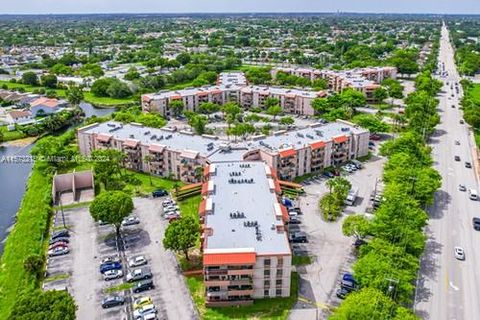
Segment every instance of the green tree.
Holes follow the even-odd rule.
[[[191,56],[190,54],[186,52],[182,52],[175,58],[181,65],[185,65],[189,63],[191,60]]]
[[[39,84],[38,76],[33,72],[25,72],[22,76],[22,83],[27,85],[36,86]]]
[[[389,131],[389,125],[384,122],[377,117],[376,115],[368,114],[357,114],[352,120],[353,122],[364,128],[369,130],[369,131],[374,133],[387,132]]]
[[[38,279],[40,279],[42,275],[45,262],[45,259],[43,255],[39,255],[35,254],[33,255],[29,255],[24,261],[24,269],[28,272],[33,275]]]
[[[89,209],[91,215],[95,221],[100,221],[115,225],[117,237],[120,237],[120,229],[122,221],[129,215],[132,213],[134,207],[132,199],[129,195],[121,191],[104,191],[97,196],[90,205]]]
[[[364,288],[357,292],[349,294],[345,300],[334,312],[329,318],[329,320],[389,320],[393,319],[392,315],[395,311],[397,307],[392,300],[379,290],[372,288]]]
[[[182,100],[174,100],[170,102],[170,108],[172,111],[174,116],[177,117],[181,114],[184,108],[184,104]]]
[[[206,125],[208,124],[208,120],[206,116],[195,114],[189,118],[189,124],[199,136],[205,133],[206,129]]]
[[[200,104],[199,109],[198,111],[203,114],[208,115],[219,111],[220,110],[220,106],[217,104],[210,102],[205,102]]]
[[[57,291],[55,290],[45,291],[37,289],[31,290],[27,289],[18,296],[9,318],[9,320],[24,320],[28,319],[49,320],[75,320],[76,305],[72,296],[67,291]]]
[[[338,203],[338,202],[336,198],[332,193],[328,193],[320,199],[319,203],[319,207],[323,215],[326,220],[334,221],[341,213],[342,208]]]
[[[189,249],[193,248],[196,244],[199,238],[200,230],[198,225],[198,221],[194,217],[187,216],[173,222],[169,224],[165,232],[163,243],[165,249],[167,249],[178,252],[183,252],[185,256],[186,260],[189,260],[189,254],[188,256]]]
[[[283,125],[289,126],[294,124],[295,122],[295,120],[290,116],[284,116],[286,117],[282,117],[279,121],[280,124]]]
[[[84,98],[84,96],[83,92],[80,88],[76,87],[71,87],[67,92],[67,99],[71,105],[76,106],[78,106]]]
[[[48,88],[52,88],[53,89],[57,87],[58,81],[56,75],[52,74],[46,74],[48,75],[43,75],[41,78],[41,84],[46,87]]]
[[[382,103],[387,97],[388,99],[388,91],[384,88],[380,87],[380,88],[375,89],[373,93],[374,98],[377,103]]]
[[[278,105],[273,105],[269,107],[268,108],[266,112],[268,114],[272,116],[273,116],[273,121],[275,121],[277,116],[283,112],[282,108],[277,104]]]
[[[110,184],[117,178],[115,177],[121,176],[121,166],[126,158],[125,154],[117,150],[111,149],[107,149],[103,150],[94,150],[91,155],[92,160],[93,160],[95,176],[98,180],[104,184],[105,189],[110,190]]]
[[[140,78],[140,74],[137,69],[138,68],[132,67],[131,67],[125,75],[124,78],[127,80],[131,81]]]
[[[346,218],[343,222],[342,227],[342,231],[345,236],[354,236],[359,239],[363,238],[369,234],[370,226],[370,222],[366,219],[364,215],[355,214],[357,215],[351,215]]]

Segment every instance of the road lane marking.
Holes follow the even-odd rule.
[[[449,283],[450,287],[456,291],[457,291],[460,289],[457,287],[450,281]]]

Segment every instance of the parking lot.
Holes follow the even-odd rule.
[[[83,320],[100,319],[132,319],[133,310],[132,301],[138,297],[150,296],[157,310],[158,319],[198,319],[197,315],[187,287],[173,253],[164,250],[162,242],[164,230],[168,223],[161,218],[160,213],[162,199],[135,198],[134,202],[135,208],[132,216],[138,217],[140,223],[122,227],[122,238],[125,251],[118,251],[114,226],[104,225],[94,222],[89,213],[88,207],[72,209],[65,211],[65,223],[70,231],[70,254],[49,259],[48,268],[49,277],[63,278],[58,281],[50,281],[45,284],[45,289],[66,288],[73,296],[78,306],[77,319]],[[150,267],[155,288],[135,295],[130,288],[125,289],[125,277],[128,272],[141,267]],[[123,278],[105,281],[99,269],[102,260],[107,257],[118,257],[122,263]],[[125,298],[125,305],[105,309],[101,306],[103,298],[110,294],[120,295]],[[148,262],[145,266],[132,268],[128,268],[128,260],[139,255],[144,256]],[[55,225],[63,225],[60,213],[56,219]],[[110,288],[117,288],[112,292],[106,292]]]
[[[318,207],[318,202],[322,195],[329,191],[325,184],[327,179],[323,177],[315,179],[304,186],[306,194],[300,197],[297,203],[303,214],[299,216],[302,222],[299,226],[300,230],[306,232],[308,239],[308,243],[295,245],[295,247],[304,250],[308,255],[313,256],[313,263],[297,267],[300,276],[299,301],[290,315],[290,319],[321,319],[325,318],[324,312],[333,306],[338,305],[339,301],[335,294],[341,275],[347,271],[351,271],[351,266],[355,259],[353,252],[353,239],[342,234],[342,226],[343,218],[349,215],[357,213],[364,213],[371,204],[370,197],[371,192],[375,189],[375,185],[382,174],[382,170],[385,159],[378,157],[374,157],[365,163],[362,169],[343,176],[351,182],[353,188],[358,188],[358,195],[354,206],[347,206],[342,217],[336,222],[324,222]]]

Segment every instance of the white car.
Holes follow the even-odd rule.
[[[69,253],[69,248],[65,246],[58,246],[60,247],[56,247],[50,250],[48,250],[48,256],[51,257],[57,256],[64,255]]]
[[[134,319],[141,319],[145,317],[146,315],[151,314],[156,314],[157,312],[155,305],[151,304],[150,305],[146,305],[134,311],[133,315]]]
[[[465,260],[465,253],[463,248],[459,247],[455,247],[454,250],[455,258],[459,260]]]
[[[137,256],[132,258],[128,261],[129,268],[130,267],[136,267],[140,266],[145,265],[148,263],[147,258],[146,260],[145,256]]]
[[[165,207],[166,207],[177,204],[173,201],[174,200],[167,198],[169,199],[167,199],[162,202],[162,206]]]
[[[169,205],[171,206],[168,206],[164,208],[164,212],[175,211],[179,209],[178,206],[174,205]]]
[[[139,218],[135,216],[125,218],[122,222],[122,226],[129,226],[139,224],[140,222]]]
[[[117,279],[122,277],[123,275],[123,271],[121,270],[109,270],[103,273],[104,279],[106,281]]]

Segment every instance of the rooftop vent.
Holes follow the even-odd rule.
[[[131,134],[128,136],[132,139],[136,137],[132,134]]]

